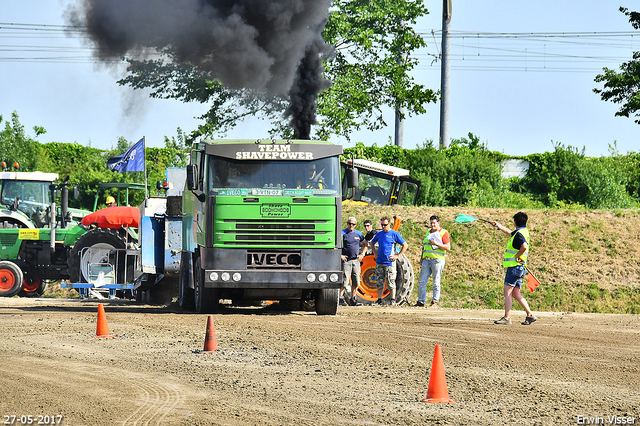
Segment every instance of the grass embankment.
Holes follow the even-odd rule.
[[[524,210],[529,216],[528,226],[531,236],[529,266],[543,284],[532,293],[525,288],[523,293],[534,311],[588,312],[593,313],[640,313],[640,210],[601,211],[544,209],[546,210]],[[358,219],[358,230],[363,230],[363,221],[369,217],[378,226],[380,216],[400,216],[403,220],[400,231],[409,244],[408,256],[415,270],[415,283],[412,303],[417,299],[417,280],[420,269],[422,241],[428,227],[429,217],[433,214],[440,216],[442,226],[450,232],[452,245],[443,274],[441,303],[442,307],[503,309],[503,271],[502,257],[509,236],[480,221],[467,224],[452,223],[459,212],[490,220],[495,220],[513,229],[512,217],[518,210],[498,209],[423,207],[395,207],[343,206],[343,217],[354,216]],[[431,291],[431,279],[427,285],[428,297]],[[514,309],[521,309],[515,302]]]

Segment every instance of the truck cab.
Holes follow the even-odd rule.
[[[183,256],[181,260],[180,303],[189,306],[193,300],[197,312],[217,310],[220,299],[243,300],[263,300],[314,301],[318,314],[335,314],[343,278],[340,259],[342,202],[339,159],[343,147],[322,141],[258,140],[220,140],[199,143],[192,152],[183,199]]]

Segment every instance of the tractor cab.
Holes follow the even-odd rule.
[[[357,170],[357,186],[351,188],[347,183],[347,173],[344,173],[343,184],[343,201],[349,201],[363,204],[384,205],[403,205],[410,206],[415,205],[421,182],[415,179],[410,178],[408,170],[363,159],[350,159],[341,164],[344,170],[353,168]]]

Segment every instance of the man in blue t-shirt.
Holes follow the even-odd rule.
[[[378,298],[374,304],[378,305],[382,305],[382,296],[386,280],[387,286],[391,294],[391,305],[396,305],[396,284],[395,286],[396,270],[395,261],[404,254],[408,246],[407,242],[403,238],[397,231],[391,229],[390,218],[385,216],[381,218],[382,231],[378,232],[371,241],[372,250],[376,261],[376,283]],[[395,244],[403,245],[401,251],[397,254],[393,254],[393,249]],[[377,242],[379,247],[374,246]]]
[[[364,255],[362,248],[365,239],[363,234],[359,231],[355,229],[357,222],[356,217],[349,217],[347,220],[347,228],[342,231],[343,243],[342,253],[343,271],[345,275],[343,286],[340,291],[340,304],[346,307],[347,303],[342,296],[346,296],[349,305],[356,306],[357,304],[355,297],[356,290],[360,283],[361,275],[360,263]]]

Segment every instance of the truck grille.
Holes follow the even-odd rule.
[[[326,229],[327,221],[308,221],[277,219],[268,220],[262,219],[255,220],[241,219],[225,219],[224,245],[250,245],[257,244],[261,245],[296,246],[325,246],[328,238],[330,240],[335,231]]]

